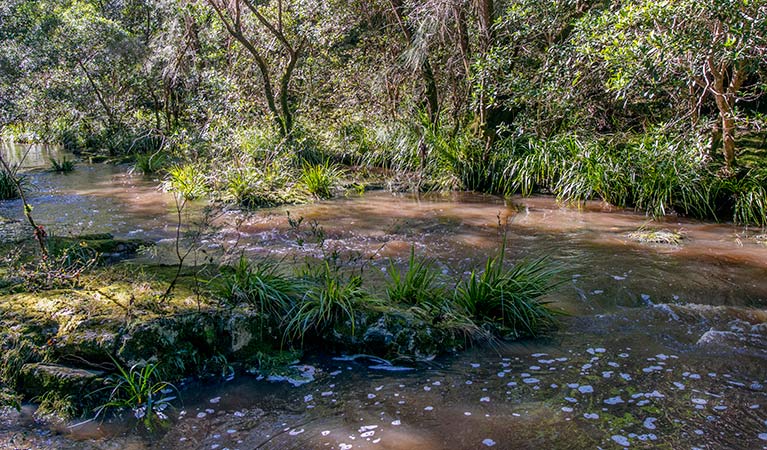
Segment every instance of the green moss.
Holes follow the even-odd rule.
[[[19,377],[19,390],[32,398],[46,398],[50,401],[69,398],[76,399],[81,406],[97,400],[92,396],[87,399],[84,393],[97,392],[103,383],[104,372],[77,368],[45,363],[31,363],[23,365]]]
[[[104,255],[119,254],[126,256],[134,254],[141,248],[153,245],[151,241],[136,239],[115,239],[113,235],[106,233],[100,234],[90,234],[66,237],[53,236],[49,237],[48,241],[49,251],[54,255],[59,255],[74,249],[87,249],[98,254]]]
[[[256,352],[253,356],[253,361],[256,365],[249,370],[255,371],[265,376],[278,375],[287,376],[291,376],[293,372],[290,367],[298,362],[302,356],[301,350],[279,350],[266,348],[261,351]]]

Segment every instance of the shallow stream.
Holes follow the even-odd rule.
[[[238,211],[226,211],[212,219],[216,231],[201,241],[205,249],[241,249],[252,255],[284,256],[286,260],[318,255],[322,250],[311,237],[323,236],[325,252],[333,249],[382,279],[390,257],[402,263],[414,245],[416,253],[436,259],[445,275],[455,278],[480,265],[500,248],[505,229],[508,261],[545,255],[565,267],[566,283],[548,299],[569,314],[551,338],[479,347],[436,359],[414,370],[382,370],[370,359],[315,355],[302,362],[317,370],[313,382],[296,387],[244,377],[213,386],[188,386],[166,432],[145,436],[119,422],[52,428],[33,423],[30,409],[4,415],[0,428],[0,445],[39,448],[295,449],[314,448],[344,449],[613,448],[767,448],[767,246],[759,233],[728,225],[677,219],[655,222],[633,211],[618,210],[594,201],[579,208],[562,207],[547,197],[506,199],[467,193],[420,196],[375,192],[311,204],[263,210],[247,216]],[[26,175],[35,216],[56,234],[110,232],[117,237],[138,237],[169,245],[175,233],[175,204],[172,196],[159,190],[157,180],[129,174],[128,167],[79,163],[74,173],[64,175],[31,169]],[[640,228],[678,231],[684,236],[679,245],[636,243],[627,234]],[[19,201],[0,201],[0,217],[21,218]],[[299,232],[288,224],[287,210],[293,219],[304,218]],[[47,166],[45,158],[35,156],[32,166]]]

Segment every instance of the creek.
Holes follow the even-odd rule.
[[[286,259],[317,256],[321,249],[315,242],[298,242],[285,212],[322,232],[324,248],[335,250],[382,279],[390,258],[403,265],[413,246],[416,253],[436,260],[443,274],[458,278],[498,251],[505,236],[507,261],[546,255],[565,268],[563,285],[546,299],[566,313],[559,329],[546,338],[479,346],[429,361],[414,369],[382,367],[370,359],[336,355],[309,355],[301,362],[315,370],[315,381],[295,387],[244,376],[216,385],[191,384],[181,391],[183,398],[164,431],[150,435],[139,433],[122,421],[53,427],[33,421],[31,406],[4,414],[0,426],[0,444],[37,448],[292,449],[319,448],[337,449],[620,448],[764,448],[767,442],[767,244],[759,231],[672,217],[652,222],[645,215],[590,201],[578,208],[561,206],[549,197],[506,198],[468,193],[413,195],[378,191],[310,204],[259,210],[248,214],[231,209],[214,217],[215,232],[201,242],[212,251],[233,248],[252,256],[278,256]],[[55,234],[111,232],[115,237],[150,239],[166,250],[172,246],[176,214],[173,197],[157,188],[159,181],[130,173],[127,166],[80,163],[70,175],[43,171],[50,148],[32,148],[25,169],[35,216]],[[635,242],[628,234],[641,228],[679,231],[684,238],[676,245]],[[2,201],[0,216],[21,219],[20,201]],[[137,259],[172,258],[172,251],[161,251]],[[8,154],[19,154],[18,147],[3,149]]]

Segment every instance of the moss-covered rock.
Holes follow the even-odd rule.
[[[103,258],[118,259],[135,255],[137,251],[143,247],[149,247],[155,244],[151,241],[139,239],[117,239],[112,235],[108,233],[102,233],[98,234],[89,234],[74,236],[51,236],[48,240],[48,245],[52,254],[59,254],[76,249],[89,250]]]
[[[422,360],[430,358],[460,346],[459,337],[452,331],[425,321],[405,311],[393,310],[381,313],[358,314],[353,333],[349,322],[335,328],[327,335],[323,339],[334,343],[338,349],[380,356],[385,358]]]
[[[78,289],[62,289],[28,293],[0,293],[0,339],[17,344],[0,346],[0,361],[13,370],[0,371],[6,388],[22,393],[27,400],[51,392],[47,400],[68,399],[72,394],[81,411],[88,401],[81,394],[99,390],[104,373],[93,368],[109,370],[115,362],[126,368],[145,362],[157,363],[157,373],[163,381],[176,382],[182,378],[214,372],[220,377],[236,368],[253,369],[261,375],[294,378],[298,354],[284,338],[280,320],[271,319],[251,306],[222,307],[205,293],[193,290],[200,285],[189,275],[196,271],[184,271],[170,297],[161,296],[177,272],[175,266],[140,266],[124,263],[84,274]],[[374,303],[368,308],[359,308],[353,324],[348,321],[305,338],[301,344],[352,353],[367,353],[391,359],[426,359],[460,345],[454,333],[447,328],[424,320],[406,310]],[[87,242],[99,242],[111,239],[108,235],[90,235]]]
[[[74,326],[58,333],[51,341],[52,353],[59,360],[67,361],[77,364],[96,364],[110,361],[110,357],[114,354],[123,328],[121,323],[102,319],[89,319],[81,321]]]
[[[19,390],[32,397],[43,395],[53,391],[64,397],[69,396],[82,397],[84,393],[90,393],[95,391],[103,385],[104,372],[100,371],[75,368],[53,364],[32,363],[23,365],[20,374],[20,383]]]
[[[163,369],[163,374],[173,380],[197,372],[205,366],[206,360],[215,356],[232,354],[232,333],[227,327],[227,317],[215,312],[203,312],[164,317],[138,322],[132,325],[120,336],[116,354],[118,359],[130,365],[149,360],[157,361]]]

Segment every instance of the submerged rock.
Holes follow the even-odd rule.
[[[141,248],[154,246],[154,242],[141,239],[117,239],[112,234],[106,233],[101,233],[97,234],[90,234],[60,237],[61,236],[51,236],[48,240],[53,253],[60,253],[74,248],[78,248],[88,249],[100,255],[102,259],[118,260],[135,255]]]
[[[334,329],[328,339],[344,350],[370,354],[387,358],[401,358],[421,360],[432,358],[460,346],[459,337],[447,330],[413,316],[403,311],[394,311],[365,315],[359,314],[355,326],[354,334],[349,324],[339,329]]]

